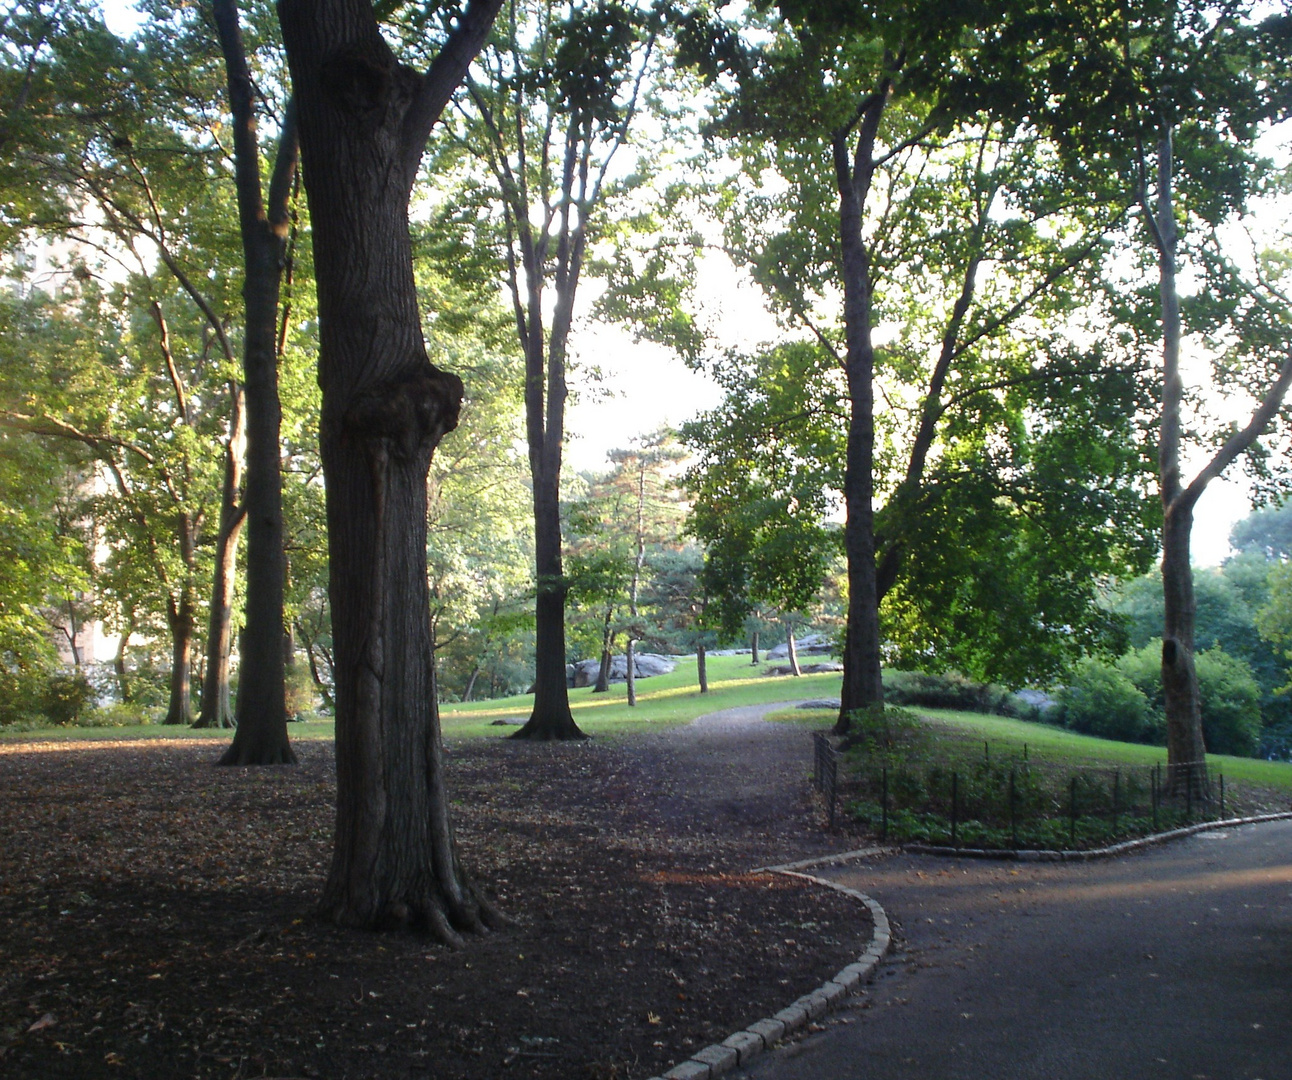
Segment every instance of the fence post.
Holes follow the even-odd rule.
[[[989,741],[984,739],[984,753],[985,765],[989,767],[990,765],[990,760]]]
[[[881,837],[882,842],[886,843],[888,838],[888,769],[885,765],[882,770],[882,814]]]
[[[1154,832],[1159,832],[1159,769],[1156,767],[1150,767],[1150,784],[1153,828]]]
[[[1225,786],[1223,773],[1219,773],[1219,802],[1220,818],[1224,820],[1225,814]]]
[[[1185,767],[1186,771],[1186,823],[1191,822],[1192,813],[1193,791],[1193,763],[1187,763]]]
[[[1074,774],[1070,781],[1070,845],[1075,847],[1076,804],[1077,794],[1077,778]]]
[[[1016,770],[1011,768],[1009,790],[1011,830],[1013,847],[1016,851],[1019,846],[1018,842],[1017,819],[1016,786]]]
[[[958,847],[958,773],[953,772],[952,777],[952,798],[951,831],[951,842],[953,847]]]
[[[1120,770],[1116,769],[1114,777],[1113,798],[1113,829],[1115,834],[1118,828],[1119,814],[1120,776]]]

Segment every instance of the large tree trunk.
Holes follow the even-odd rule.
[[[460,930],[480,928],[488,913],[458,863],[445,790],[426,569],[427,478],[433,449],[457,421],[463,384],[429,363],[421,331],[408,230],[408,201],[428,132],[488,31],[501,0],[470,4],[425,76],[399,65],[378,30],[371,7],[361,0],[281,0],[280,15],[297,100],[302,161],[312,220],[320,322],[321,448],[326,480],[336,685],[337,824],[333,859],[322,901],[324,914],[343,926],[423,926],[452,941]]]
[[[1161,665],[1167,729],[1168,762],[1173,786],[1189,782],[1198,793],[1206,791],[1206,763],[1194,653],[1195,605],[1190,558],[1191,506],[1177,504],[1164,520],[1162,570],[1164,593],[1164,621]],[[1190,779],[1182,776],[1186,770],[1193,774]]]
[[[278,303],[289,223],[288,205],[297,158],[294,104],[288,104],[267,205],[262,197],[253,84],[238,24],[234,0],[215,0],[213,7],[225,61],[234,132],[235,173],[245,273],[243,291],[245,322],[243,364],[247,422],[247,457],[245,507],[247,523],[247,587],[240,657],[237,732],[220,765],[282,764],[296,761],[287,736],[282,638],[285,567],[281,502],[280,443],[280,405],[277,380]]]
[[[700,693],[705,694],[709,691],[707,672],[707,651],[705,645],[701,644],[697,646],[697,673]]]
[[[1181,318],[1176,276],[1177,228],[1174,216],[1172,147],[1169,132],[1160,145],[1158,163],[1158,202],[1155,225],[1159,267],[1159,287],[1163,330],[1162,407],[1159,453],[1159,481],[1164,513],[1162,570],[1164,590],[1162,673],[1170,781],[1173,788],[1183,783],[1201,792],[1206,792],[1206,764],[1194,654],[1195,607],[1190,552],[1194,497],[1184,491],[1181,480],[1180,448],[1184,387],[1180,366]]]
[[[535,699],[531,717],[510,737],[546,741],[584,738],[570,711],[566,669],[565,610],[566,586],[563,571],[559,511],[559,449],[555,454],[555,470],[552,466],[550,446],[543,452],[544,442],[539,442],[538,455],[547,459],[544,465],[533,469],[537,590],[536,601]],[[537,456],[531,441],[531,465]]]
[[[205,664],[200,712],[194,726],[198,728],[226,728],[234,726],[234,719],[230,703],[229,672],[232,643],[232,602],[235,585],[237,546],[245,516],[239,498],[242,480],[243,428],[244,415],[242,390],[234,384],[231,388],[232,414],[229,436],[226,446],[220,517],[216,541],[215,564],[209,613]]]
[[[636,670],[635,641],[630,634],[626,643],[626,686],[627,704],[631,706],[636,706]]]
[[[844,486],[846,511],[845,537],[849,595],[843,664],[844,669],[840,711],[835,731],[840,734],[848,732],[854,711],[883,705],[874,533],[873,484],[874,427],[873,408],[874,355],[871,334],[870,262],[863,234],[863,215],[873,170],[872,148],[888,97],[885,89],[863,114],[855,156],[849,153],[849,134],[841,131],[833,140],[834,161],[840,200],[840,231],[846,339],[846,375],[851,399]]]

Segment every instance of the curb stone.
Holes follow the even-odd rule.
[[[1143,837],[1102,848],[1086,850],[1027,850],[960,848],[939,845],[909,844],[902,849],[907,853],[1007,861],[1038,862],[1087,861],[1112,857],[1208,831],[1274,821],[1292,819],[1292,812],[1278,812],[1268,814],[1201,823]]]
[[[800,998],[771,1017],[757,1021],[719,1043],[709,1045],[652,1080],[711,1080],[731,1070],[743,1067],[787,1035],[804,1027],[811,1021],[836,1009],[861,982],[870,975],[891,944],[891,929],[886,913],[877,901],[855,889],[803,872],[804,868],[883,852],[887,849],[872,848],[762,869],[811,882],[845,894],[865,905],[871,915],[873,927],[871,943],[856,962],[846,966],[816,990]]]

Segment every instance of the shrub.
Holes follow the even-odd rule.
[[[1068,685],[1059,691],[1057,713],[1061,723],[1072,730],[1105,738],[1134,742],[1156,742],[1158,727],[1147,697],[1118,667],[1092,658],[1083,658],[1078,663]]]
[[[1036,719],[1037,709],[997,685],[977,683],[955,672],[933,674],[922,672],[886,670],[883,674],[885,699],[887,703],[901,706],[918,706],[997,714],[1026,719]]]
[[[1200,703],[1205,744],[1209,752],[1249,756],[1257,752],[1261,735],[1260,688],[1248,663],[1216,648],[1198,654],[1195,659],[1199,685]]]
[[[1257,752],[1261,737],[1260,687],[1248,663],[1217,648],[1196,654],[1195,658],[1205,745],[1209,752],[1249,756]],[[1156,724],[1165,729],[1164,706],[1161,682],[1161,639],[1153,639],[1140,649],[1131,651],[1117,661],[1117,667],[1145,696]]]
[[[76,723],[94,700],[94,690],[89,681],[81,671],[55,673],[46,680],[42,696],[42,711],[51,724],[62,726]]]
[[[41,708],[44,672],[34,668],[7,667],[0,663],[0,727],[12,727],[24,729],[43,725],[44,719]]]

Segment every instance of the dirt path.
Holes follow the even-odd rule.
[[[768,722],[763,718],[769,713],[791,707],[793,703],[777,703],[734,708],[706,715],[682,727],[635,733],[619,747],[640,772],[647,797],[641,810],[668,830],[721,837],[744,852],[750,868],[847,848],[844,838],[827,836],[820,826],[821,813],[810,788],[811,746],[808,731],[800,725]]]
[[[1289,1080],[1292,1076],[1292,821],[1203,834],[1126,858],[1082,864],[1016,864],[897,856],[827,873],[878,898],[899,929],[899,946],[868,993],[824,1032],[775,1052],[748,1072],[750,1080],[980,1080]]]

